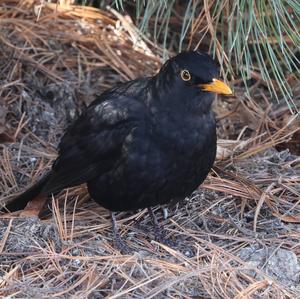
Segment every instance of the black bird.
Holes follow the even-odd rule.
[[[27,209],[32,208],[31,200],[38,201],[65,188],[86,183],[90,196],[98,203],[111,212],[116,241],[119,242],[119,237],[116,229],[114,211],[125,211],[148,208],[157,231],[157,223],[151,208],[156,205],[179,201],[189,195],[203,182],[213,165],[216,154],[216,124],[211,108],[215,93],[230,95],[233,91],[224,83],[216,79],[219,71],[218,66],[209,55],[195,51],[181,53],[167,61],[154,77],[141,78],[120,84],[102,93],[67,130],[60,143],[57,158],[53,165],[52,170],[33,186],[5,207],[11,211],[22,209],[27,205]]]

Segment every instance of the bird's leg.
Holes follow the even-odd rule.
[[[114,237],[116,243],[121,242],[120,234],[119,233],[117,226],[115,213],[114,212],[110,212],[111,219],[112,223],[112,226]]]
[[[150,215],[154,228],[155,232],[155,239],[160,242],[163,242],[164,244],[164,236],[163,231],[159,224],[155,215],[151,207],[148,207],[148,211]]]
[[[117,225],[115,212],[110,212],[111,219],[112,223],[112,227],[114,236],[114,240],[116,248],[120,250],[122,252],[126,252],[128,251],[128,247],[125,245],[121,239],[119,231]]]

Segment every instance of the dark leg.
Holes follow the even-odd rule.
[[[125,245],[121,239],[117,225],[115,213],[114,212],[110,212],[111,219],[112,223],[112,227],[114,236],[114,242],[116,247],[119,251],[123,253],[127,253],[129,252],[129,248]]]
[[[148,207],[148,211],[150,215],[154,228],[155,232],[155,239],[160,242],[164,243],[165,240],[164,239],[163,229],[161,228],[153,211],[151,207]]]

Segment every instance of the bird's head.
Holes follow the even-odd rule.
[[[213,100],[213,93],[227,95],[233,95],[232,91],[227,84],[218,79],[219,68],[216,62],[207,54],[196,51],[190,51],[186,52],[183,52],[168,60],[162,67],[158,75],[161,88],[168,91],[180,101],[186,101],[186,104],[192,106],[196,106],[209,109]]]

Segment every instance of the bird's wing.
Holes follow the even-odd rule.
[[[67,131],[63,137],[59,146],[59,155],[53,166],[51,179],[48,182],[43,191],[48,194],[58,192],[64,188],[81,184],[101,175],[117,166],[120,161],[123,142],[133,129],[140,125],[144,121],[146,109],[144,105],[131,97],[123,96],[118,95],[117,99],[111,99],[99,102],[90,106],[80,117]]]

